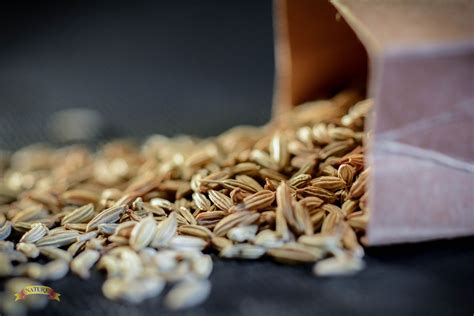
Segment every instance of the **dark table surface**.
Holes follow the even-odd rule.
[[[126,305],[109,301],[102,296],[100,289],[104,276],[97,273],[87,283],[74,276],[48,284],[61,294],[61,302],[50,302],[46,310],[34,314],[37,315],[182,315],[196,316],[207,315],[226,316],[249,315],[287,316],[292,315],[464,315],[472,315],[474,310],[474,237],[449,241],[442,241],[412,245],[403,245],[368,249],[366,258],[367,268],[355,276],[335,278],[317,278],[311,275],[311,266],[287,266],[264,260],[254,261],[216,260],[211,278],[212,290],[209,300],[196,308],[183,312],[169,312],[163,306],[160,297],[148,300],[139,305]]]
[[[92,108],[106,118],[103,138],[126,136],[141,138],[154,133],[174,134],[189,133],[201,136],[215,135],[237,124],[263,124],[270,118],[273,77],[273,51],[271,1],[82,1],[2,2],[0,12],[0,112],[0,149],[12,149],[36,141],[50,141],[46,127],[51,114],[59,110],[74,107]],[[265,260],[255,262],[226,260],[216,260],[211,280],[212,292],[209,301],[194,309],[179,314],[188,315],[472,315],[474,311],[474,238],[367,249],[367,268],[355,276],[340,278],[314,278],[310,266],[285,266]],[[161,298],[150,299],[139,305],[125,305],[108,301],[102,296],[100,288],[104,276],[98,273],[86,282],[72,276],[48,284],[63,296],[61,302],[51,302],[45,310],[33,314],[42,315],[172,315],[162,307]]]

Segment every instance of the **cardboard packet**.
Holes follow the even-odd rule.
[[[276,60],[276,75],[274,105],[274,113],[278,115],[303,102],[330,96],[349,86],[367,86],[367,96],[374,99],[374,116],[368,127],[373,133],[367,157],[373,175],[369,187],[370,193],[369,206],[372,211],[367,234],[368,245],[375,245],[474,235],[474,21],[474,1],[400,1],[334,0],[330,2],[309,0],[275,0]]]

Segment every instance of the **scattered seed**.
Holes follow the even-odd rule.
[[[166,283],[178,283],[165,297],[165,304],[172,309],[184,309],[200,303],[211,293],[208,278],[212,270],[212,257],[201,252],[207,247],[217,250],[218,255],[225,258],[256,259],[266,255],[274,260],[287,263],[315,263],[314,272],[318,275],[338,275],[354,273],[362,269],[364,251],[361,244],[370,215],[368,186],[370,172],[364,165],[367,137],[363,124],[372,104],[371,100],[356,103],[344,116],[340,103],[356,102],[350,93],[342,93],[332,100],[315,102],[302,106],[263,128],[236,128],[216,138],[203,140],[184,136],[169,138],[154,135],[140,148],[126,140],[106,143],[96,154],[79,145],[56,150],[42,146],[27,147],[6,158],[0,157],[0,247],[0,277],[26,276],[38,280],[55,280],[63,278],[70,270],[82,278],[88,278],[94,267],[106,270],[107,278],[102,289],[106,298],[136,303],[160,294]],[[11,291],[11,287],[25,286],[25,278],[6,282],[5,291]],[[40,306],[32,295],[25,300],[26,306]],[[19,309],[25,314],[24,305],[19,303],[4,311]],[[41,255],[37,262],[30,261]]]
[[[154,237],[151,244],[154,247],[158,247],[166,245],[173,237],[176,233],[177,229],[177,222],[176,213],[172,212],[167,219],[163,220],[158,226]]]
[[[71,244],[77,240],[77,237],[79,237],[79,233],[75,231],[64,231],[62,232],[45,236],[40,239],[35,243],[37,247],[52,246],[56,247],[60,247]]]
[[[129,241],[132,248],[137,251],[144,248],[149,245],[154,238],[157,230],[157,226],[155,221],[152,216],[148,216],[133,227],[133,229],[131,232]]]
[[[62,225],[70,223],[85,223],[92,219],[94,216],[94,204],[90,203],[76,209],[70,213],[65,216],[61,221]]]
[[[316,275],[321,276],[349,275],[353,274],[363,269],[364,265],[363,261],[357,257],[341,256],[337,256],[329,258],[320,261],[315,264],[313,270]]]
[[[89,278],[90,274],[90,269],[99,258],[101,254],[97,251],[89,249],[87,249],[81,253],[75,258],[71,261],[70,265],[73,272],[82,278],[85,279]]]
[[[199,304],[206,300],[210,293],[211,287],[210,282],[206,280],[190,280],[188,281],[184,281],[174,286],[171,290],[166,296],[164,301],[166,306],[170,309],[175,310],[181,310],[189,308]]]
[[[121,205],[117,206],[114,206],[101,212],[94,217],[87,225],[86,231],[88,232],[95,228],[100,224],[105,223],[113,223],[119,220],[121,214],[125,211],[126,207],[125,205]]]
[[[40,252],[38,248],[33,244],[27,243],[21,243],[21,242],[16,245],[17,250],[22,252],[24,254],[29,258],[35,258],[39,256]]]

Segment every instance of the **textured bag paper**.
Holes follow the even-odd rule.
[[[369,203],[372,213],[367,235],[368,243],[372,245],[400,242],[411,242],[468,235],[474,234],[474,25],[471,18],[474,14],[474,1],[389,1],[335,0],[331,2],[306,0],[277,0],[275,4],[276,58],[277,66],[274,113],[278,114],[300,103],[329,95],[348,86],[360,85],[367,82],[368,96],[374,98],[375,107],[374,116],[368,125],[374,132],[367,157],[373,173],[369,188],[371,193]]]

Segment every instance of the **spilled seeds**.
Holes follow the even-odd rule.
[[[167,308],[178,310],[192,307],[206,300],[212,290],[208,279],[214,263],[208,253],[214,253],[223,258],[257,259],[265,257],[288,264],[314,263],[314,274],[324,276],[352,274],[363,268],[363,249],[360,244],[369,216],[366,186],[370,172],[363,164],[367,134],[363,130],[364,121],[371,108],[371,100],[359,101],[350,93],[343,93],[328,102],[305,105],[261,128],[237,127],[215,138],[201,140],[189,137],[167,138],[163,136],[152,136],[140,147],[126,141],[115,141],[105,144],[96,154],[81,146],[53,149],[44,145],[31,145],[12,154],[8,163],[0,166],[0,276],[11,277],[8,285],[15,289],[27,284],[60,279],[70,271],[83,279],[88,279],[93,270],[101,270],[107,277],[101,289],[108,299],[137,303],[160,294],[167,283],[175,285],[163,298]],[[46,303],[39,298],[17,308],[42,308]],[[4,300],[2,310],[9,312],[15,307]]]

